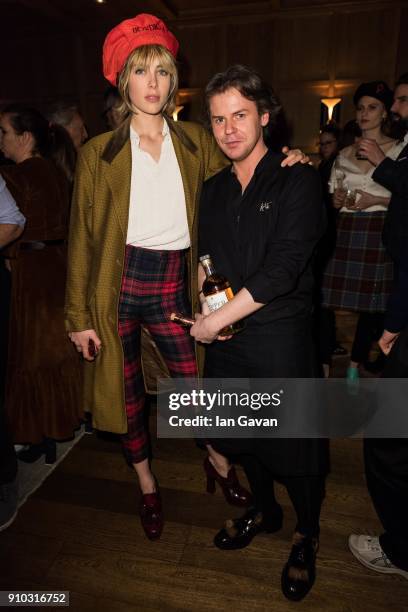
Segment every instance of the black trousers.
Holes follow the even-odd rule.
[[[320,513],[325,491],[325,478],[321,476],[305,476],[283,477],[277,479],[268,467],[264,465],[256,455],[242,454],[239,458],[247,477],[254,499],[254,507],[262,513],[265,521],[272,519],[277,510],[278,504],[275,497],[274,484],[276,479],[285,486],[294,508],[297,518],[296,531],[306,536],[318,538],[320,529],[319,524]]]
[[[384,551],[393,564],[400,568],[408,571],[408,438],[402,439],[365,439],[364,444],[365,465],[367,485],[376,511],[384,529],[384,533],[380,537],[380,542]],[[390,378],[408,378],[408,326],[400,335],[386,361],[383,377]]]
[[[359,316],[351,352],[351,361],[359,363],[363,363],[367,361],[372,344],[379,339],[384,328],[384,313],[374,313],[362,312]]]
[[[332,361],[332,356],[336,343],[336,322],[334,310],[322,307],[319,307],[316,311],[316,333],[318,342],[319,358],[319,363],[331,365]]]
[[[328,447],[326,441],[310,439],[303,440],[278,438],[270,439],[221,439],[211,441],[212,446],[218,451],[239,461],[244,467],[255,501],[255,505],[265,516],[266,520],[273,515],[277,507],[274,492],[274,483],[276,479],[286,486],[297,516],[297,530],[305,535],[317,537],[319,533],[319,517],[324,494],[325,476],[328,470]],[[296,329],[290,328],[273,331],[266,329],[256,333],[246,329],[232,339],[222,343],[215,343],[207,348],[204,375],[209,378],[312,378],[316,372],[315,353],[311,338],[311,326],[300,326]]]
[[[366,313],[364,312],[359,314],[351,352],[351,360],[361,364],[367,361],[372,344],[380,338],[383,329],[384,313]],[[322,307],[318,312],[318,328],[319,350],[320,363],[331,365],[332,359],[332,354],[336,341],[335,312],[331,309]]]
[[[4,402],[4,391],[7,360],[8,340],[9,307],[10,303],[11,287],[10,272],[4,267],[4,261],[0,258],[0,485],[7,484],[15,479],[17,472],[17,461],[13,444],[9,435],[5,417]]]

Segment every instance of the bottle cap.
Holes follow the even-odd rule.
[[[209,259],[211,259],[211,256],[208,254],[204,255],[199,258],[199,261],[203,261]]]

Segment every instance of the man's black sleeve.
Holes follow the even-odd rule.
[[[388,239],[394,242],[394,244],[386,244],[388,248],[399,245],[396,249],[390,248],[391,252],[395,251],[398,255],[398,261],[395,261],[396,271],[393,290],[388,302],[385,320],[385,329],[395,333],[401,331],[408,323],[408,245],[401,241],[401,236],[408,235],[408,227],[404,228],[400,226],[408,223],[408,216],[405,209],[408,205],[408,158],[403,158],[396,161],[386,158],[378,166],[372,176],[374,180],[391,191],[392,195],[389,213],[390,216],[392,207],[394,211]]]
[[[280,196],[282,200],[277,231],[268,244],[263,264],[259,270],[245,281],[244,285],[256,302],[265,304],[294,290],[300,277],[311,257],[317,243],[324,231],[326,223],[321,192],[320,178],[317,172],[309,166],[300,168],[293,167]]]
[[[387,189],[393,194],[397,194],[408,198],[408,158],[403,158],[396,161],[386,157],[377,167],[372,175],[372,179]]]
[[[396,269],[396,276],[394,289],[390,296],[387,306],[384,325],[385,329],[393,333],[399,332],[408,325],[408,260],[400,261],[400,265]]]

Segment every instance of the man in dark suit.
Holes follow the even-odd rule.
[[[365,439],[364,448],[367,485],[374,505],[385,532],[378,537],[362,535],[350,535],[349,540],[350,550],[363,565],[381,573],[399,574],[408,579],[408,438]],[[392,195],[384,228],[383,241],[394,261],[396,274],[395,285],[387,307],[384,330],[379,345],[388,359],[382,377],[391,378],[408,378],[408,134],[404,138],[405,146],[396,161],[386,158],[375,142],[366,138],[361,141],[360,148],[376,168],[372,178],[391,191]],[[392,110],[408,130],[408,73],[401,76],[396,85]]]

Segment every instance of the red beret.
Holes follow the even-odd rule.
[[[109,32],[104,42],[103,49],[103,72],[106,79],[113,85],[117,86],[117,76],[123,68],[128,57],[133,50],[144,45],[162,45],[176,58],[179,44],[175,37],[167,28],[163,21],[152,15],[148,14],[139,14],[134,18],[123,21]]]

